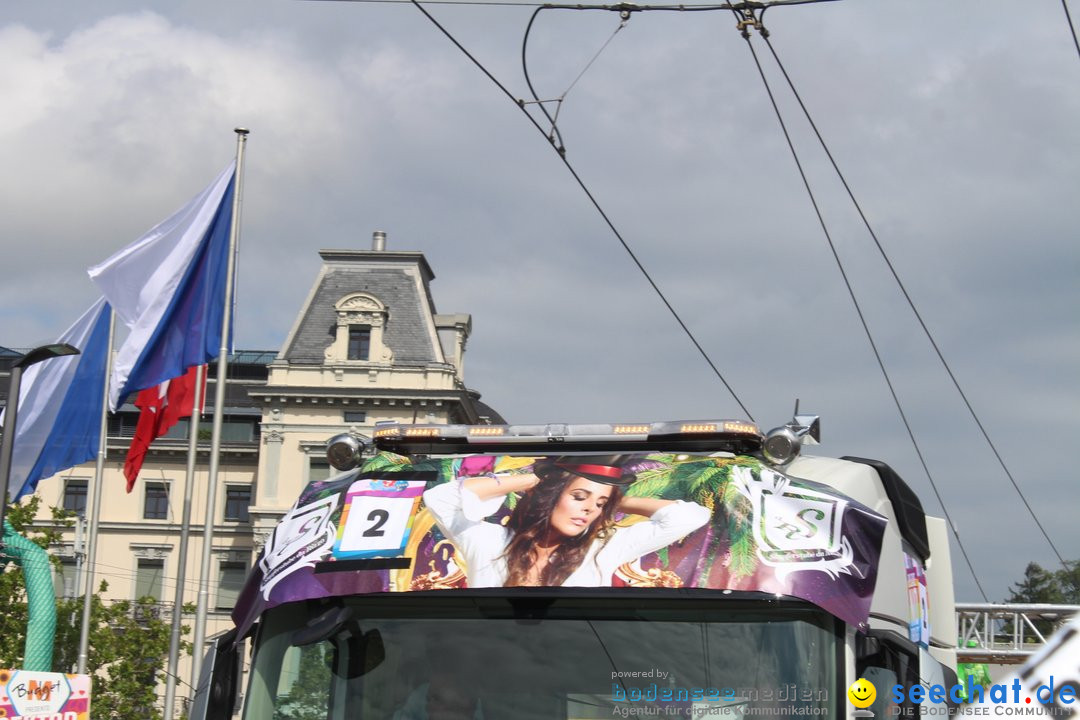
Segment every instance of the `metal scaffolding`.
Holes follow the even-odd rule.
[[[1080,605],[1028,604],[958,603],[956,607],[957,625],[959,634],[957,652],[959,662],[1003,664],[1021,664],[1031,655],[1040,649],[1054,632],[1080,611]]]

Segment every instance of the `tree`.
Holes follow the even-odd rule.
[[[1055,571],[1043,569],[1038,563],[1032,562],[1027,565],[1023,579],[1019,582],[1013,584],[1008,602],[1019,603],[1080,604],[1080,561],[1066,562],[1066,567]]]
[[[1026,604],[1037,603],[1060,604],[1080,604],[1080,561],[1065,562],[1065,568],[1054,571],[1044,569],[1038,563],[1032,562],[1027,565],[1022,581],[1013,584],[1008,602]],[[1035,620],[1033,624],[1043,637],[1048,637],[1054,632],[1055,624],[1052,620]],[[1024,629],[1025,640],[1035,641],[1034,635],[1029,628]],[[1007,624],[1005,630],[1011,634],[1011,624]]]
[[[301,647],[299,651],[298,671],[295,679],[275,710],[274,720],[320,720],[326,717],[326,701],[328,690],[332,684],[331,664],[333,660],[333,651],[329,642],[325,641],[319,643]]]
[[[163,680],[170,633],[170,622],[161,616],[159,604],[150,597],[135,601],[103,601],[100,594],[108,588],[104,580],[91,598],[91,614],[87,671],[94,676],[92,710],[94,718],[155,720],[161,716],[157,703],[157,685]],[[18,668],[21,662],[26,631],[27,609],[22,573],[11,564],[0,575],[0,636],[6,640],[0,647],[0,668]],[[57,621],[52,669],[56,672],[73,672],[77,661],[83,605],[83,598],[57,600]],[[61,529],[71,524],[70,513],[54,508],[52,526],[28,533],[32,519],[36,516],[40,500],[33,495],[23,503],[9,506],[8,518],[16,530],[46,549],[59,539]]]

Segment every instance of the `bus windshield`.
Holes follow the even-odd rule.
[[[753,601],[660,597],[624,591],[619,597],[511,596],[492,597],[440,594],[340,598],[332,604],[294,603],[268,610],[259,630],[244,714],[245,720],[425,720],[593,720],[616,717],[721,718],[725,720],[751,720],[756,716],[812,716],[838,719],[840,707],[837,668],[842,656],[842,624],[821,610],[799,602],[760,599]]]

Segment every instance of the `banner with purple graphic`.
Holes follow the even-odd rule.
[[[473,456],[411,462],[408,458],[383,452],[358,470],[310,485],[270,538],[232,616],[243,634],[266,608],[304,599],[360,594],[521,586],[702,588],[762,592],[804,598],[854,626],[867,622],[886,518],[826,486],[781,474],[755,458],[657,454],[576,455],[535,457]]]

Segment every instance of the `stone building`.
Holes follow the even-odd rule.
[[[385,250],[385,237],[377,232],[371,251],[320,250],[323,266],[279,355],[268,365],[269,377],[265,385],[248,391],[262,409],[262,441],[252,516],[258,542],[262,542],[308,480],[325,478],[331,472],[325,457],[325,440],[345,429],[363,437],[379,422],[469,424],[502,421],[464,382],[464,357],[472,321],[468,314],[437,314],[429,287],[434,275],[422,253]]]

